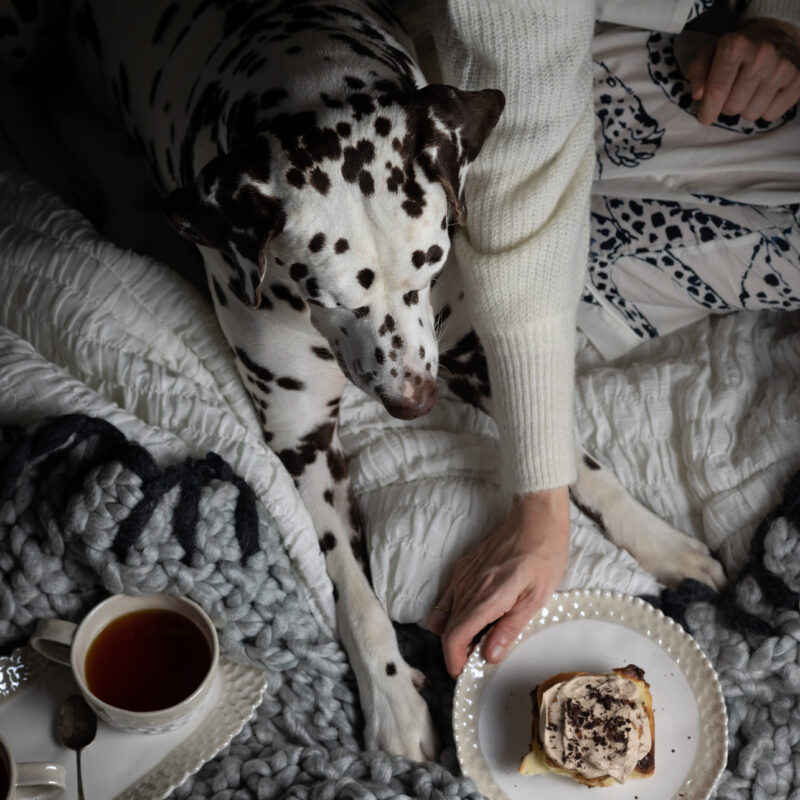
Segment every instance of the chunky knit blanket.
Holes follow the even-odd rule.
[[[456,774],[448,716],[453,685],[442,669],[438,649],[425,632],[408,626],[399,631],[408,659],[425,670],[432,682],[429,693],[445,746],[440,763],[418,764],[361,749],[359,712],[352,674],[331,630],[313,612],[273,524],[249,486],[215,453],[160,469],[145,449],[127,439],[109,422],[83,415],[67,415],[27,426],[0,425],[0,642],[8,646],[30,634],[36,619],[55,616],[77,619],[105,593],[162,591],[187,595],[203,606],[215,621],[224,653],[262,666],[269,673],[265,702],[234,742],[173,793],[175,798],[425,798],[479,798],[472,781]],[[800,690],[800,593],[800,473],[788,486],[782,503],[758,526],[744,571],[721,598],[692,581],[652,599],[695,635],[719,672],[730,719],[730,761],[717,791],[718,798],[796,797],[800,792],[798,718]]]
[[[259,665],[267,671],[268,689],[261,707],[232,744],[175,792],[174,797],[299,798],[465,798],[478,796],[472,781],[456,776],[442,764],[420,764],[361,749],[361,723],[352,674],[333,633],[312,611],[308,596],[298,581],[274,525],[249,486],[215,453],[160,469],[145,449],[127,439],[109,422],[83,415],[67,415],[29,426],[0,425],[0,642],[8,646],[29,635],[37,619],[56,617],[77,620],[105,594],[165,592],[189,596],[209,613],[219,632],[221,649],[230,657]],[[410,650],[430,651],[419,636]],[[452,746],[444,757],[453,763]]]
[[[655,603],[693,634],[716,668],[726,702],[729,721],[729,751],[727,767],[715,792],[719,800],[800,798],[800,472],[787,485],[781,503],[761,521],[753,537],[748,562],[721,598],[697,582],[685,581],[676,591],[665,590]]]

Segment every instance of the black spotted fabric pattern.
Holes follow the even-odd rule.
[[[595,136],[597,167],[591,202],[591,240],[587,278],[579,308],[578,324],[605,357],[617,357],[645,339],[661,336],[711,314],[727,314],[742,310],[800,310],[800,121],[795,107],[773,123],[722,116],[714,126],[700,126],[685,71],[694,54],[706,42],[691,33],[676,35],[616,27],[599,31],[594,42]]]

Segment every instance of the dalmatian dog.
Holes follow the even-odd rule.
[[[200,247],[217,315],[262,425],[263,437],[292,476],[310,512],[335,590],[338,628],[355,673],[365,718],[365,745],[414,759],[433,758],[437,747],[432,721],[417,689],[424,677],[402,660],[391,623],[371,589],[364,567],[362,527],[337,432],[338,407],[345,382],[352,381],[396,418],[412,419],[427,413],[437,400],[440,365],[450,391],[491,412],[491,394],[480,346],[463,308],[457,267],[448,260],[451,226],[465,222],[464,176],[503,111],[504,95],[490,88],[475,93],[425,82],[388,7],[380,0],[270,0],[248,3],[195,0],[143,4],[135,0],[75,0],[70,9],[72,60],[90,98],[113,111],[137,141],[164,196],[164,208],[175,229]],[[702,545],[676,531],[634,502],[596,461],[579,453],[575,497],[605,528],[616,543],[631,550],[659,578],[672,583],[689,574],[714,585],[722,581],[721,569]]]

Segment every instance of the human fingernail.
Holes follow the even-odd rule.
[[[499,642],[495,641],[489,645],[486,655],[487,661],[494,663],[499,662],[505,656],[508,647],[505,642]]]

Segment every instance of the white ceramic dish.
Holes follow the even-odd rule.
[[[560,671],[604,672],[633,663],[643,669],[653,697],[655,716],[655,772],[650,778],[593,790],[604,800],[704,800],[711,794],[724,768],[727,755],[727,713],[716,673],[697,643],[679,625],[642,599],[607,591],[589,590],[556,594],[546,608],[531,621],[500,665],[486,663],[480,648],[475,648],[457,682],[452,721],[460,767],[490,800],[529,800],[535,796],[554,800],[586,800],[586,787],[561,776],[521,776],[516,770],[528,749],[531,731],[531,691],[538,682]]]
[[[95,741],[81,752],[85,797],[107,800],[161,800],[225,747],[250,718],[261,703],[266,686],[266,676],[262,670],[222,658],[210,696],[199,716],[177,730],[156,734],[124,733],[100,721]],[[62,700],[78,689],[68,668],[51,664],[28,646],[7,657],[0,657],[0,732],[8,740],[17,761],[44,761],[62,763],[67,771],[67,789],[64,800],[77,800],[76,754],[62,745],[55,730],[56,714]]]

